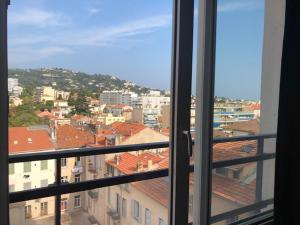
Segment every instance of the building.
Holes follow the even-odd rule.
[[[224,131],[232,136],[251,135],[256,135],[260,133],[260,124],[258,120],[257,119],[253,119],[253,120],[238,122],[225,126],[224,127]]]
[[[22,94],[23,90],[24,89],[20,86],[19,85],[19,80],[16,78],[8,78],[8,88],[9,96],[18,97]]]
[[[91,215],[101,224],[109,225],[114,224],[130,225],[147,224],[151,221],[151,224],[167,224],[168,220],[168,193],[169,183],[168,178],[160,178],[155,179],[119,185],[106,188],[91,190],[87,195],[87,212]],[[255,199],[255,175],[255,163],[249,163],[244,165],[233,167],[229,167],[222,170],[215,170],[212,182],[212,205],[212,215],[242,207],[254,203]],[[125,175],[154,170],[168,168],[169,156],[168,150],[159,153],[149,152],[143,152],[139,154],[128,153],[116,154],[112,157],[106,158],[105,163],[101,163],[90,172],[97,176],[111,177],[121,175]],[[256,154],[255,142],[245,142],[218,144],[214,146],[214,160],[227,159],[231,157],[239,157]],[[189,214],[189,220],[192,221],[194,178],[191,174],[190,179]],[[223,222],[216,223],[219,225],[226,224],[239,219],[235,217]],[[252,146],[251,151],[244,151],[245,146]],[[249,215],[249,214],[239,217],[242,218]],[[92,165],[99,160],[94,160]],[[105,202],[105,204],[100,204],[100,202]],[[103,170],[104,174],[100,175]]]
[[[70,96],[70,92],[63,91],[59,90],[55,90],[55,99],[58,100],[63,100],[67,101],[68,100]]]
[[[12,192],[32,189],[47,186],[54,183],[55,165],[54,160],[46,160],[44,161],[37,161],[12,164],[9,165],[9,191]],[[14,127],[9,129],[9,154],[19,154],[36,152],[47,151],[54,151],[54,145],[49,136],[48,130],[34,127]],[[27,201],[20,204],[15,204],[11,207],[16,211],[18,216],[14,218],[12,224],[17,225],[25,225],[27,220],[46,218],[54,214],[54,198],[41,198],[38,201],[34,200]]]
[[[100,100],[103,104],[104,103],[112,105],[119,104],[123,104],[131,106],[137,97],[137,94],[132,92],[116,91],[103,91],[100,95]]]
[[[36,87],[34,94],[34,99],[36,102],[40,102],[53,101],[55,100],[55,89],[49,86],[44,86],[40,87]]]

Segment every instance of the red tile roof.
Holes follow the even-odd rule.
[[[137,182],[132,183],[132,185],[140,191],[144,193],[151,198],[158,202],[162,205],[166,207],[168,206],[169,192],[169,187],[168,178],[166,177],[164,178],[160,178],[148,180]]]
[[[144,163],[143,164],[143,169],[147,171],[148,160],[152,160],[152,164],[155,169],[155,167],[157,168],[158,167],[158,163],[164,158],[158,155],[149,152],[145,152],[140,155],[136,155],[129,153],[124,153],[120,155],[121,159],[118,165],[116,163],[114,159],[108,160],[107,163],[118,169],[120,171],[125,174],[130,174],[138,172],[137,169],[137,164],[140,162]]]
[[[144,125],[136,123],[120,122],[115,122],[111,124],[112,129],[116,134],[120,134],[124,136],[129,136],[134,135],[146,128]]]
[[[30,129],[26,127],[10,127],[9,130],[9,153],[13,154],[14,153],[30,152],[35,151],[39,151],[54,150],[54,146],[50,138],[47,130],[37,129]]]
[[[216,175],[213,175],[212,189],[214,194],[239,204],[245,205],[253,203],[255,199],[255,181],[248,184],[244,184],[237,180],[232,179]],[[137,163],[142,160],[145,169],[147,166],[147,162],[150,158],[153,162],[153,169],[161,169],[169,167],[169,149],[159,154],[160,155],[146,152],[139,156],[128,153],[121,154],[121,161],[117,166],[114,159],[106,162],[113,166],[125,174],[136,173],[137,171]],[[256,152],[255,145],[256,147],[255,141],[244,141],[242,142],[238,142],[222,143],[214,145],[214,160],[223,160],[238,157],[242,157],[255,154]],[[166,207],[168,203],[168,182],[166,178],[159,178],[151,180],[131,183],[133,186]],[[242,147],[246,145],[253,146],[253,150],[248,153],[241,151]],[[193,175],[190,180],[193,185]]]
[[[229,130],[235,131],[246,132],[252,134],[258,134],[260,131],[260,124],[257,119],[252,120],[246,121],[236,122],[230,125],[224,127],[224,129]]]
[[[212,176],[212,189],[213,193],[219,196],[239,204],[246,205],[248,205],[254,203],[255,199],[255,183],[257,182],[253,182],[249,184],[243,184],[237,180],[230,179],[222,176],[221,176],[216,175]]]
[[[84,129],[77,128],[70,125],[61,125],[63,126],[58,126],[56,130],[57,142],[57,148],[61,149],[66,148],[77,148],[84,147],[89,144],[93,144],[95,142],[94,137],[94,136],[91,132],[83,130]]]

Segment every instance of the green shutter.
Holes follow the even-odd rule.
[[[9,164],[9,175],[11,175],[15,173],[15,164]]]
[[[24,173],[25,173],[31,172],[31,162],[24,162],[23,167],[24,165]]]
[[[48,168],[48,161],[47,160],[43,160],[42,162],[41,160],[41,170],[47,170]]]

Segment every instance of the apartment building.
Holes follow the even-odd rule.
[[[167,177],[149,180],[113,186],[108,188],[96,189],[88,192],[87,197],[87,212],[95,218],[101,224],[109,225],[116,224],[128,225],[149,224],[167,224],[168,220],[168,190],[169,186]],[[229,167],[227,172],[219,171],[214,171],[212,186],[213,195],[212,196],[212,214],[220,213],[228,210],[232,210],[255,202],[255,177],[252,176],[255,171],[255,164],[250,163],[236,168]],[[168,168],[169,156],[168,150],[159,153],[145,152],[138,154],[129,153],[117,154],[101,163],[101,168],[96,168],[91,173],[106,177],[125,175],[154,170]],[[218,144],[214,146],[214,160],[224,159],[234,156],[254,155],[256,150],[254,142],[244,143],[234,143]],[[194,181],[193,173],[191,174],[190,179],[189,221],[192,220]],[[216,224],[225,224],[239,219],[235,217],[224,222]],[[244,150],[245,146],[252,146],[251,151],[245,152]],[[106,204],[99,204],[104,201]]]
[[[53,101],[55,100],[55,89],[49,86],[44,86],[40,87],[36,87],[34,94],[34,99],[36,102],[40,102]]]
[[[100,95],[100,100],[102,103],[111,104],[109,105],[119,104],[123,104],[131,106],[136,99],[138,97],[136,93],[131,92],[119,91],[103,91]]]
[[[23,88],[20,86],[19,85],[19,80],[16,78],[8,78],[8,88],[9,96],[15,97],[19,97],[22,93],[23,92]]]
[[[9,165],[9,191],[11,192],[34,189],[47,186],[54,183],[55,179],[55,164],[54,160],[47,160],[43,161],[38,161],[19,163]],[[20,154],[45,151],[54,151],[54,145],[49,136],[48,130],[28,127],[11,127],[9,130],[9,154]],[[54,212],[54,198],[44,198],[37,200],[33,200],[11,205],[16,214],[11,219],[11,224],[16,225],[25,225],[29,221],[53,216]]]

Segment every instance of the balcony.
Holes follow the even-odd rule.
[[[89,190],[88,193],[89,197],[93,199],[98,199],[98,192],[97,191]]]
[[[72,173],[75,174],[79,174],[83,173],[83,167],[80,165],[75,165],[71,170]]]
[[[93,164],[95,163],[89,162],[88,165],[88,171],[93,174],[97,174],[97,170],[95,165]]]
[[[115,222],[119,222],[120,220],[120,214],[121,213],[117,212],[117,210],[113,209],[110,207],[108,207],[107,210],[107,215]]]

